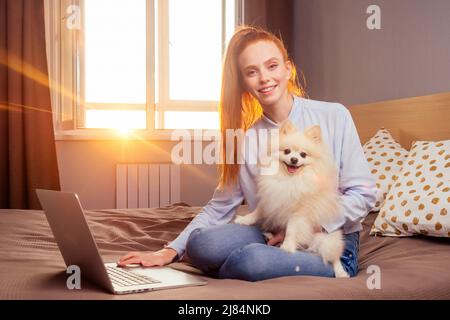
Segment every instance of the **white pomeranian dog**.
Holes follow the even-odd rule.
[[[288,119],[281,127],[279,138],[279,148],[271,150],[270,161],[278,161],[278,168],[275,173],[258,175],[257,184],[259,202],[255,211],[243,216],[237,216],[233,222],[244,225],[257,225],[270,237],[274,233],[285,232],[285,237],[280,248],[288,252],[293,252],[299,249],[309,250],[318,254],[323,258],[324,263],[331,263],[336,277],[349,277],[340,261],[344,248],[343,234],[340,230],[330,233],[322,232],[322,225],[333,221],[341,211],[340,199],[338,192],[338,173],[331,154],[322,141],[320,126],[314,126],[303,132],[298,131]]]

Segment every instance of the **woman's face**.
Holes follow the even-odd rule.
[[[275,104],[287,93],[288,82],[291,76],[292,66],[290,61],[284,61],[282,54],[276,45],[270,41],[259,41],[247,46],[239,56],[238,59],[239,67],[245,88],[245,90],[252,94],[260,103],[263,107]]]

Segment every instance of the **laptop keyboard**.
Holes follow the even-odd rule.
[[[141,285],[145,284],[160,283],[161,281],[155,279],[147,276],[131,272],[126,270],[127,269],[118,268],[110,266],[106,266],[107,272],[113,284],[115,284],[123,287],[130,286]]]

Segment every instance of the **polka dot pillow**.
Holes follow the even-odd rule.
[[[370,235],[401,236],[407,236],[418,234],[440,237],[450,237],[450,140],[436,142],[415,142],[399,175],[394,177],[394,182],[371,229]]]
[[[392,177],[397,174],[400,170],[408,153],[400,144],[395,141],[391,135],[385,128],[381,128],[369,141],[364,144],[363,149],[372,174],[375,178],[378,191],[377,192],[376,203],[372,211],[379,211],[382,204],[392,183]]]

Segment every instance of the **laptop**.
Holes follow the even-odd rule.
[[[159,267],[148,267],[136,266],[118,267],[116,262],[104,263],[101,257],[84,215],[82,206],[76,193],[36,189],[36,193],[43,208],[53,234],[67,267],[74,265],[79,266],[82,276],[106,290],[114,294],[123,294],[182,287],[204,285],[208,282],[195,276],[174,269],[167,266]]]

